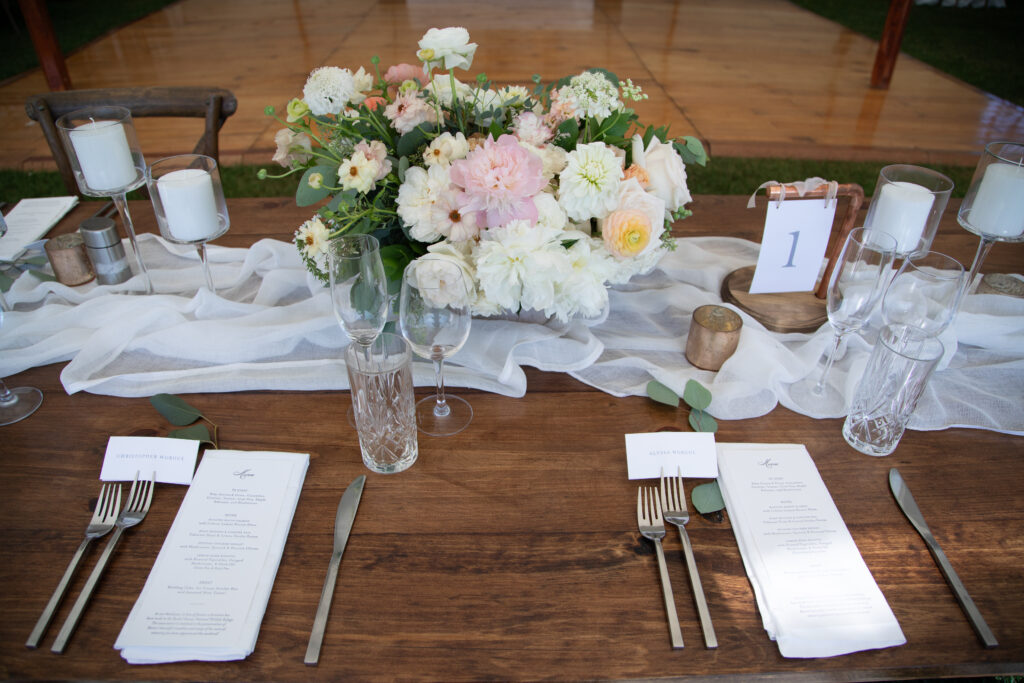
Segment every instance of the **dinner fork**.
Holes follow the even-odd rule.
[[[104,571],[107,564],[125,529],[136,525],[143,521],[150,506],[155,485],[155,472],[150,480],[140,482],[137,473],[129,494],[126,506],[117,517],[115,530],[64,623],[51,649],[55,653],[62,654],[94,590]]]
[[[83,539],[27,641],[26,646],[33,649],[37,648],[40,640],[48,627],[76,572],[80,561],[84,556],[91,542],[114,529],[121,502],[121,485],[108,483],[103,485],[94,510]]]
[[[637,513],[638,525],[641,534],[655,544],[663,595],[669,624],[672,645],[673,649],[680,649],[684,647],[681,631],[675,606],[674,598],[661,541],[666,535],[666,530],[662,518],[661,507],[657,489],[640,487],[638,491]]]
[[[679,531],[692,589],[705,639],[706,648],[710,649],[717,648],[718,645],[695,560],[691,542],[685,527],[689,520],[682,475],[677,469],[677,476],[666,478],[662,470],[660,482],[662,506],[665,520],[675,525]]]

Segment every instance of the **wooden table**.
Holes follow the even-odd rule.
[[[146,578],[186,489],[160,484],[148,519],[127,534],[64,656],[48,649],[72,601],[67,599],[38,651],[26,650],[24,642],[84,531],[109,435],[165,435],[171,426],[144,400],[62,392],[58,366],[47,366],[9,378],[12,385],[32,384],[44,390],[45,401],[36,415],[0,430],[4,475],[0,481],[0,608],[0,676],[19,679],[133,679],[251,681],[555,679],[729,677],[739,680],[870,680],[1024,672],[1024,509],[1018,485],[1024,472],[1020,439],[980,430],[908,432],[892,457],[872,459],[849,448],[840,434],[841,420],[813,420],[780,408],[762,418],[720,423],[719,440],[733,442],[803,442],[815,461],[867,564],[907,635],[906,646],[827,659],[786,660],[764,633],[729,523],[696,518],[689,528],[721,647],[705,651],[675,531],[665,543],[687,648],[670,650],[653,549],[636,531],[635,484],[627,481],[623,433],[686,427],[686,414],[643,398],[614,399],[562,375],[528,371],[529,391],[523,399],[462,390],[476,411],[472,426],[453,438],[420,437],[420,460],[405,474],[370,475],[341,570],[318,669],[301,663],[330,553],[335,506],[346,485],[363,472],[354,432],[345,419],[348,392],[254,392],[184,396],[219,426],[224,448],[310,452],[310,466],[254,654],[241,662],[130,666],[111,647]],[[928,521],[1001,644],[995,650],[983,650],[919,537],[896,507],[887,485],[887,472],[898,465]],[[232,201],[232,231],[217,243],[241,246],[263,236],[285,239],[308,214],[285,199]],[[700,197],[678,233],[758,236],[764,209],[746,211],[744,197]],[[977,239],[957,228],[951,212],[935,245],[969,262]],[[985,270],[1022,272],[1024,253],[1020,246],[996,245]],[[152,211],[140,203],[133,212],[140,229],[153,229]],[[75,596],[97,556],[95,549],[71,588]],[[89,212],[81,207],[59,229],[68,230]]]

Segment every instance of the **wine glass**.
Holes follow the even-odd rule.
[[[920,251],[912,254],[906,258],[883,295],[882,313],[886,323],[892,325],[905,325],[918,330],[928,336],[936,336],[945,330],[953,320],[965,274],[963,266],[956,260],[942,253],[931,251]]]
[[[215,288],[208,262],[206,244],[226,233],[230,223],[217,163],[212,157],[195,154],[184,154],[158,160],[146,169],[146,180],[161,236],[174,243],[195,245],[199,254],[207,288],[214,293]]]
[[[126,194],[144,184],[146,166],[129,109],[117,106],[98,106],[71,112],[57,119],[56,124],[81,193],[88,196],[111,197],[126,229],[147,294],[153,294],[153,285],[138,247],[135,232],[128,208]]]
[[[996,241],[1017,242],[1024,241],[1024,142],[993,142],[987,144],[975,170],[972,180],[958,211],[958,221],[962,227],[981,238],[974,260],[964,284],[964,295],[971,288],[990,249]]]
[[[410,263],[404,271],[401,291],[399,320],[402,333],[416,354],[433,362],[436,382],[436,395],[422,399],[417,403],[417,423],[420,431],[432,436],[449,436],[461,431],[472,421],[473,411],[468,401],[456,396],[446,396],[443,375],[443,361],[457,352],[467,340],[471,328],[470,286],[461,268],[454,262],[428,255]]]
[[[42,392],[38,389],[33,387],[18,387],[10,390],[0,377],[0,426],[11,424],[19,421],[33,414],[41,405],[43,398]],[[3,324],[5,311],[9,310],[6,299],[0,291],[0,328]],[[6,226],[0,223],[0,238],[6,233]]]
[[[897,245],[896,239],[887,233],[875,229],[857,228],[850,231],[831,274],[827,294],[827,315],[834,332],[833,343],[828,353],[824,367],[816,380],[810,376],[790,386],[790,397],[800,406],[818,413],[839,414],[845,409],[845,398],[839,391],[826,383],[841,341],[846,334],[859,330],[866,324],[888,281]]]
[[[369,349],[386,324],[390,301],[387,291],[387,281],[377,239],[369,234],[347,234],[332,239],[328,245],[328,268],[333,309],[340,325],[352,341],[362,348],[365,358],[370,359]]]

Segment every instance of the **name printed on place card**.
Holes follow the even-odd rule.
[[[663,473],[667,476],[673,476],[678,473],[687,478],[717,478],[718,472],[714,434],[701,432],[658,432],[656,433],[625,434],[628,475],[629,480],[657,478]]]
[[[151,473],[156,472],[156,482],[189,485],[192,480],[200,443],[194,440],[154,437],[126,437],[114,436],[109,439],[100,476],[101,481],[132,481],[138,472],[140,479],[148,479]]]

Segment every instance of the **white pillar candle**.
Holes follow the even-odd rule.
[[[68,133],[86,183],[91,190],[108,191],[124,189],[134,183],[139,177],[139,173],[135,166],[130,147],[122,123],[114,121],[93,121],[76,127]]]
[[[1008,237],[1015,237],[1024,233],[1024,167],[1008,163],[996,162],[987,166],[967,219],[972,226],[984,234]]]
[[[877,201],[877,206],[874,211],[870,227],[886,232],[893,236],[897,242],[897,253],[906,254],[916,250],[926,225],[934,200],[934,196],[931,191],[919,185],[902,180],[882,185]]]
[[[168,173],[157,180],[157,186],[168,230],[172,238],[184,241],[193,241],[211,238],[221,230],[211,174],[201,169],[183,169]]]

